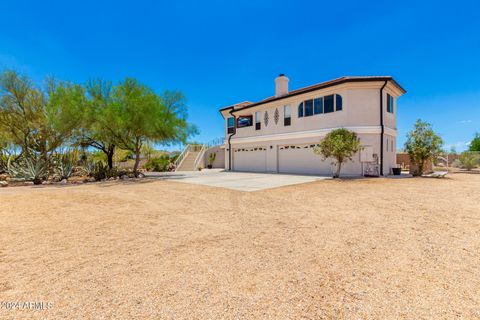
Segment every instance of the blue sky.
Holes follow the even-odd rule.
[[[189,119],[199,127],[201,133],[193,140],[206,142],[223,134],[222,120],[218,108],[245,100],[256,101],[274,94],[274,77],[283,72],[290,78],[290,88],[294,89],[346,75],[391,75],[409,91],[398,102],[399,145],[403,144],[406,134],[418,117],[429,122],[442,135],[448,148],[453,145],[459,150],[464,149],[476,131],[480,131],[480,1],[397,1],[393,2],[361,1],[322,2],[318,1],[103,1],[25,1],[17,0],[0,3],[0,67],[14,68],[29,75],[36,81],[40,81],[47,75],[54,75],[60,79],[81,82],[98,77],[118,81],[127,76],[135,77],[160,92],[166,89],[179,89],[188,97]]]

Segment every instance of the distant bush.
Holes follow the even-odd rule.
[[[155,157],[148,160],[144,167],[146,170],[151,171],[163,172],[166,171],[173,171],[175,167],[173,163],[174,162],[174,158],[166,154],[164,154],[159,157]]]
[[[451,167],[460,168],[462,165],[459,159],[456,159],[452,162]]]
[[[470,170],[480,165],[480,155],[478,152],[466,151],[460,155],[459,160],[460,163],[462,167],[468,170]]]

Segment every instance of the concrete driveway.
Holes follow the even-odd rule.
[[[302,175],[279,174],[271,173],[258,173],[236,172],[229,172],[222,169],[204,169],[206,170],[189,172],[190,171],[174,172],[153,172],[147,173],[147,177],[152,178],[156,178],[181,182],[218,187],[242,191],[255,191],[285,186],[306,183],[324,179],[329,179],[330,177]]]

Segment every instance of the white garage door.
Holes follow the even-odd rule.
[[[330,161],[323,161],[321,156],[317,155],[313,152],[315,144],[309,144],[307,145],[303,144],[301,145],[286,145],[278,147],[278,171],[281,173],[313,174],[326,175],[330,175],[332,172]]]
[[[267,150],[265,146],[259,146],[257,147],[239,148],[233,149],[234,153],[233,158],[233,167],[235,171],[243,171],[262,172],[266,171],[266,156]]]

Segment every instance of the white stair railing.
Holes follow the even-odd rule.
[[[207,149],[207,145],[203,144],[196,158],[194,164],[194,168],[192,169],[197,170],[199,168],[200,162],[203,158],[206,150]]]
[[[176,172],[190,151],[191,147],[190,145],[187,145],[180,155],[179,155],[174,164],[175,164],[175,170]]]

